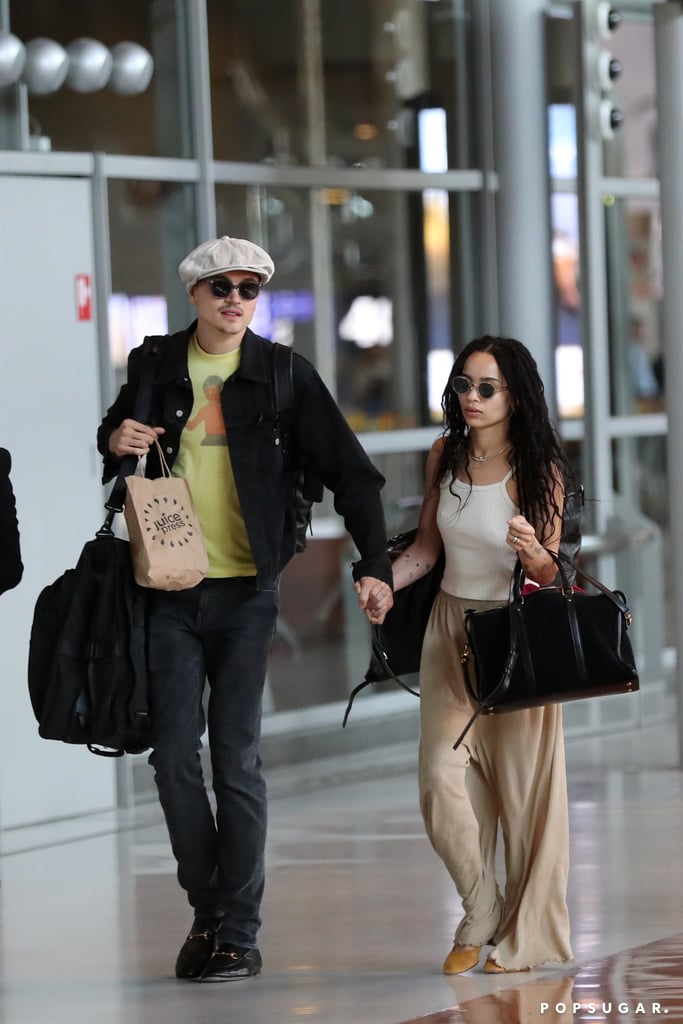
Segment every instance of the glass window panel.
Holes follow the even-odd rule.
[[[450,195],[438,189],[417,193],[335,190],[327,192],[332,236],[335,320],[337,340],[337,395],[343,411],[356,431],[397,429],[441,422],[441,396],[453,359],[454,317],[452,306],[457,289],[451,273],[453,238]]]
[[[291,346],[315,364],[315,298],[313,293],[309,194],[307,190],[282,187],[244,187],[217,185],[216,190],[217,233],[248,238],[264,247],[272,257],[275,267],[274,277],[261,294],[252,326],[255,332],[265,337]]]
[[[430,154],[419,134],[417,115],[427,109],[443,113],[448,168],[473,166],[465,82],[470,72],[467,54],[472,52],[469,21],[464,10],[466,5],[448,0],[382,0],[368,5],[364,0],[348,0],[342,6],[334,0],[322,0],[323,73],[326,104],[327,157],[347,165],[429,168]]]
[[[348,565],[356,555],[349,538],[315,507],[312,536],[304,552],[295,556],[283,572],[281,583],[281,613],[269,665],[268,709],[280,711],[347,700],[350,691],[363,680],[371,655],[370,632],[366,618],[359,611]],[[423,487],[425,453],[413,452],[380,456],[372,459],[388,480],[383,494],[389,533],[415,525]],[[396,691],[396,683],[388,682],[372,686],[372,693]]]
[[[662,532],[662,551],[670,552],[670,512],[667,467],[668,450],[666,436],[620,438],[614,442],[615,488],[638,511],[656,523]],[[676,632],[673,567],[672,558],[664,557],[661,569],[663,580],[665,619],[665,644],[670,645],[675,643]],[[651,571],[660,572],[659,567],[655,566]]]
[[[420,167],[430,156],[419,144],[416,113],[424,109],[439,109],[445,116],[449,167],[473,166],[471,130],[465,84],[470,73],[467,55],[470,24],[462,3],[455,0],[378,0],[370,4],[365,0],[307,0],[261,0],[257,16],[250,0],[209,0],[208,6],[214,146],[215,158],[228,161],[272,161],[289,164],[330,163],[384,167]]]
[[[561,418],[579,418],[583,416],[584,406],[583,349],[581,336],[580,313],[578,204],[576,194],[554,193],[551,198],[552,248],[555,308],[555,346],[556,390],[558,411]]]
[[[103,5],[84,0],[71,0],[66,4],[49,4],[36,0],[10,0],[10,21],[12,32],[25,43],[38,38],[50,40],[64,48],[79,38],[92,39],[109,49],[120,43],[135,43],[152,55],[154,64],[152,78],[144,91],[128,94],[113,91],[111,75],[107,85],[92,92],[77,91],[66,82],[57,91],[41,94],[29,89],[28,104],[31,144],[36,150],[99,151],[115,154],[190,157],[186,98],[180,90],[186,77],[181,72],[180,41],[187,37],[178,20],[176,0],[119,0],[114,4]],[[123,75],[127,88],[137,89],[144,79],[144,66],[133,56],[116,75]],[[34,60],[36,80],[49,85],[50,79],[38,55],[28,57]],[[80,79],[82,85],[87,84],[87,76]]]
[[[619,199],[606,207],[610,309],[610,361],[612,376],[612,412],[620,415],[653,413],[664,410],[664,355],[660,313],[661,283],[660,217],[658,200]]]
[[[128,351],[142,342],[146,334],[173,332],[183,328],[194,320],[194,308],[188,303],[185,291],[177,272],[177,265],[195,244],[194,186],[186,184],[130,180],[126,181],[109,181],[109,193],[112,294],[109,307],[110,351],[117,378],[117,389],[125,380]]]
[[[409,207],[414,198],[400,193],[383,193],[337,189],[322,194],[329,211],[332,238],[335,320],[337,349],[337,391],[339,403],[352,426],[358,431],[415,425],[417,408],[416,347],[410,319],[401,313],[410,301],[409,261],[403,257],[409,246]]]
[[[284,163],[306,163],[305,108],[302,75],[302,37],[299,11],[302,5],[294,0],[261,0],[257,6],[250,0],[208,0],[207,7],[214,151],[216,160],[258,162],[271,159]]]

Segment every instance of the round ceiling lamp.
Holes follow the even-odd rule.
[[[23,72],[22,79],[27,84],[30,94],[45,95],[55,92],[61,87],[65,80],[69,69],[69,62],[66,50],[54,40],[40,37],[29,41],[26,45],[26,62]]]
[[[24,69],[26,61],[26,50],[24,44],[15,36],[10,33],[2,32],[0,36],[0,88],[14,85],[19,79]]]
[[[80,93],[90,93],[98,91],[107,85],[113,68],[113,58],[108,48],[98,40],[82,37],[70,43],[67,47],[69,67],[66,79],[66,85],[73,90]]]
[[[133,95],[141,93],[147,88],[151,80],[154,68],[153,58],[147,50],[138,44],[131,42],[121,42],[114,45],[111,50],[113,65],[109,86],[117,93],[123,95]]]

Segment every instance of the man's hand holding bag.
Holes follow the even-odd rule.
[[[163,475],[156,479],[149,479],[137,473],[126,478],[127,494],[124,507],[124,514],[129,534],[131,555],[135,579],[140,586],[171,591],[189,589],[197,585],[208,574],[209,564],[206,548],[188,485],[184,478],[172,477],[160,448],[157,444]]]

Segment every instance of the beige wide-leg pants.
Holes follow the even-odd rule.
[[[452,877],[463,904],[464,916],[455,933],[456,944],[496,946],[490,956],[504,968],[517,969],[536,966],[546,961],[572,960],[566,899],[569,847],[567,794],[561,707],[555,705],[496,715],[480,715],[457,752],[452,747],[474,710],[466,690],[460,656],[465,644],[464,615],[465,608],[490,608],[501,602],[476,602],[438,593],[424,640],[420,673],[421,699],[421,731],[419,773],[421,810],[430,841]],[[504,837],[506,879],[502,893],[495,877],[496,841],[499,823]]]

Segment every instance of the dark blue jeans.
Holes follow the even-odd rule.
[[[149,591],[149,646],[153,751],[150,758],[178,869],[178,879],[197,915],[222,918],[219,939],[244,947],[255,947],[264,881],[264,851],[266,832],[266,796],[259,752],[262,698],[268,660],[278,611],[278,590],[257,590],[254,578],[206,579],[193,589],[175,592]],[[215,817],[202,773],[199,751],[205,724],[202,699],[205,681],[209,682],[208,731],[216,809]]]

